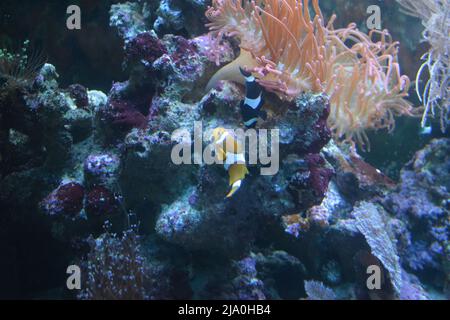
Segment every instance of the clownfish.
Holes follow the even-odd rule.
[[[226,196],[227,199],[232,196],[240,187],[244,178],[249,172],[246,166],[245,161],[244,150],[233,134],[233,133],[219,126],[218,128],[214,129],[212,134],[212,138],[214,142],[216,157],[224,163],[224,168],[228,171],[229,177],[229,184],[231,189]]]
[[[240,108],[244,123],[247,128],[252,128],[257,124],[258,118],[262,118],[264,121],[267,117],[267,114],[262,108],[264,101],[263,93],[264,91],[262,86],[257,82],[255,77],[249,72],[240,67],[240,73],[244,76],[245,80],[246,94],[245,99],[241,101]]]

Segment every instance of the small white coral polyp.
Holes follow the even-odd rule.
[[[238,66],[246,66],[257,76],[258,82],[268,90],[277,93],[280,98],[290,100],[305,91],[324,92],[330,96],[331,111],[328,121],[337,141],[356,142],[364,149],[369,149],[370,145],[365,130],[370,129],[387,129],[392,131],[395,124],[394,115],[413,115],[415,111],[406,99],[410,85],[409,78],[401,74],[397,59],[398,51],[398,42],[393,42],[387,30],[381,31],[373,31],[368,35],[359,31],[353,23],[342,29],[333,29],[334,15],[326,25],[317,0],[310,1],[315,13],[313,19],[308,0],[213,0],[212,6],[207,10],[206,15],[211,22],[208,25],[212,34],[220,38],[225,35],[237,37],[240,41],[241,54],[238,59],[220,70],[211,80],[208,88],[213,87],[218,80],[231,80],[240,81]]]

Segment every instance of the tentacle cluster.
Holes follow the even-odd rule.
[[[422,122],[422,126],[426,125],[427,119],[430,115],[434,116],[439,111],[441,129],[444,133],[449,124],[450,106],[450,48],[450,41],[448,40],[450,33],[450,0],[396,0],[403,6],[405,13],[421,19],[425,28],[423,35],[424,40],[428,42],[431,46],[430,50],[422,57],[423,63],[417,74],[416,81],[416,90],[417,94],[423,103],[425,108],[423,113]],[[428,70],[429,78],[421,91],[420,84],[424,70]]]
[[[325,92],[330,96],[332,110],[328,121],[338,141],[356,142],[363,148],[371,148],[364,130],[386,128],[390,130],[394,128],[394,116],[403,114],[412,115],[415,111],[405,99],[410,85],[409,79],[400,73],[400,68],[397,60],[398,44],[392,40],[387,30],[381,31],[372,31],[367,35],[358,30],[354,22],[343,29],[333,29],[334,15],[326,25],[317,0],[281,0],[213,0],[212,6],[207,10],[206,15],[211,22],[208,25],[212,33],[220,37],[225,35],[238,37],[241,42],[241,49],[250,53],[254,61],[250,69],[254,72],[260,82],[267,90],[275,92],[283,99],[291,99],[304,91]],[[216,80],[221,78],[216,75]]]

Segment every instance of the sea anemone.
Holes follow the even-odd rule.
[[[25,40],[20,50],[15,51],[4,48],[0,48],[0,81],[2,85],[8,84],[9,85],[22,84],[34,79],[36,75],[45,62],[46,59],[41,50],[29,50],[29,41]]]
[[[206,89],[212,88],[220,80],[230,80],[242,82],[238,67],[243,65],[257,76],[258,82],[268,90],[276,93],[282,99],[290,100],[305,91],[324,92],[330,97],[331,111],[328,122],[333,131],[336,141],[357,142],[362,149],[371,149],[365,130],[386,128],[392,132],[395,123],[394,115],[414,115],[414,108],[404,99],[408,94],[410,83],[409,78],[401,74],[397,59],[398,49],[398,42],[393,42],[387,30],[381,31],[372,31],[367,35],[358,30],[353,23],[342,29],[333,29],[334,15],[326,25],[317,0],[312,0],[313,16],[307,0],[213,0],[212,6],[207,9],[206,16],[211,22],[207,25],[215,36],[234,36],[240,39],[241,54],[237,59],[217,72],[212,78]]]
[[[405,13],[421,19],[425,29],[423,33],[423,37],[431,46],[430,50],[423,56],[424,62],[418,72],[416,79],[416,90],[418,95],[425,107],[422,119],[422,126],[423,128],[430,113],[435,116],[436,110],[439,110],[441,130],[444,132],[448,124],[448,117],[450,113],[449,79],[450,55],[450,43],[448,39],[450,32],[450,0],[397,0],[404,8]],[[422,94],[420,92],[420,79],[425,68],[429,70],[429,79],[426,83]]]

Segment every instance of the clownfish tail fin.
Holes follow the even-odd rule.
[[[226,198],[229,198],[233,196],[236,191],[240,188],[242,180],[237,180],[239,181],[234,182],[231,189],[227,195],[226,194]]]

